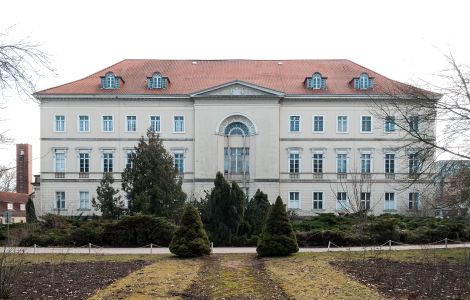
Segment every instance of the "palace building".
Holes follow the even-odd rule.
[[[183,180],[183,188],[189,197],[199,198],[211,188],[217,171],[223,172],[229,181],[237,181],[250,198],[259,188],[267,194],[272,202],[279,194],[290,209],[298,209],[298,214],[308,215],[325,212],[341,212],[369,209],[375,214],[418,209],[426,180],[415,181],[412,175],[422,167],[417,152],[401,149],[408,137],[397,125],[393,115],[383,120],[373,112],[379,102],[388,100],[391,92],[407,86],[348,60],[176,60],[130,59],[120,62],[82,79],[38,92],[34,96],[40,101],[41,121],[41,164],[40,186],[36,188],[36,208],[40,214],[57,213],[66,215],[97,214],[90,204],[104,172],[112,172],[119,188],[121,175],[138,140],[150,128],[159,134],[166,148],[174,157],[175,166]],[[421,127],[418,115],[409,117],[410,126]]]

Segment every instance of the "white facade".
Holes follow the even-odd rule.
[[[111,158],[116,187],[121,188],[120,174],[126,165],[127,154],[151,125],[151,120],[159,123],[159,133],[167,150],[177,157],[183,177],[183,187],[188,196],[198,198],[204,195],[203,191],[212,189],[216,171],[223,172],[228,180],[236,180],[252,196],[258,188],[267,193],[272,203],[279,194],[289,208],[299,208],[299,214],[345,211],[338,199],[338,192],[346,192],[348,199],[360,199],[361,195],[351,196],[356,187],[370,194],[362,197],[370,201],[370,208],[375,215],[387,212],[406,212],[410,207],[410,193],[420,193],[425,183],[416,183],[409,187],[409,154],[399,149],[408,139],[397,127],[393,132],[386,132],[384,122],[374,117],[374,105],[368,95],[290,95],[243,81],[234,81],[187,95],[140,95],[132,94],[76,95],[69,94],[51,95],[43,94],[37,95],[41,103],[41,178],[39,195],[36,205],[39,214],[59,213],[67,215],[88,214],[99,214],[92,209],[91,202],[104,171],[109,171]],[[85,156],[89,158],[87,170],[84,165]],[[246,135],[239,135],[239,127]]]

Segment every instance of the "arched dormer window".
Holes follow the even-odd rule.
[[[226,126],[225,131],[225,135],[230,136],[247,136],[249,135],[249,131],[248,127],[244,124],[240,122],[233,122]]]
[[[149,89],[164,89],[167,87],[168,77],[163,77],[161,73],[157,72],[152,75],[153,76],[147,78],[148,80],[147,85]]]
[[[354,88],[357,89],[363,89],[361,90],[367,89],[371,89],[373,86],[373,78],[369,77],[370,76],[366,73],[362,73],[359,77],[354,79]]]
[[[326,77],[322,77],[322,76],[319,72],[315,73],[310,77],[306,78],[306,85],[308,89],[315,89],[313,90],[320,89],[325,89],[326,87]]]
[[[115,76],[115,74],[111,72],[109,72],[103,77],[101,77],[101,84],[103,89],[119,89],[120,85],[120,81],[119,77]]]

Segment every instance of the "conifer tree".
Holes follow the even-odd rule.
[[[245,214],[245,221],[249,224],[250,228],[250,235],[254,235],[259,236],[261,233],[268,213],[271,206],[268,199],[268,195],[264,193],[258,189],[253,197],[248,204]]]
[[[26,222],[28,223],[32,223],[37,222],[37,218],[34,204],[31,198],[28,198],[26,205]]]
[[[260,257],[269,256],[286,256],[299,250],[296,238],[291,223],[289,219],[284,205],[280,196],[278,196],[275,203],[271,208],[269,212],[260,238],[258,243],[257,252]]]
[[[199,214],[195,207],[191,204],[188,204],[185,208],[181,220],[180,225],[174,235],[169,247],[170,251],[174,254],[181,257],[196,257],[205,255],[209,255],[211,251],[208,237],[205,231]]]
[[[124,208],[124,204],[120,196],[115,196],[119,193],[119,189],[116,189],[113,187],[114,179],[111,173],[104,173],[104,174],[99,186],[97,188],[97,199],[93,198],[92,201],[92,206],[97,210],[101,211],[103,219],[116,219],[120,217],[123,213]]]

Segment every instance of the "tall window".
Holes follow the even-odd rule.
[[[369,153],[361,153],[361,173],[370,173],[371,171],[371,154]]]
[[[56,115],[55,118],[55,131],[58,132],[64,132],[65,130],[65,116],[63,115]]]
[[[174,155],[174,163],[175,169],[176,169],[178,173],[184,173],[184,153],[182,152],[175,152]]]
[[[84,173],[88,173],[90,169],[89,170],[90,162],[90,156],[88,152],[80,152],[79,155],[79,172]]]
[[[131,150],[126,152],[126,160],[125,165],[126,163],[126,168],[127,168],[131,169],[133,166],[133,150],[132,152]]]
[[[345,153],[337,153],[337,173],[347,173],[347,154]]]
[[[323,158],[323,153],[313,153],[313,173],[323,173],[323,162],[324,156]]]
[[[249,172],[249,148],[232,147],[230,148],[224,148],[224,169],[225,173],[229,173],[233,174],[240,173]]]
[[[361,132],[368,132],[366,133],[372,132],[372,117],[370,116],[362,116],[361,119]]]
[[[409,157],[409,173],[411,174],[415,174],[419,173],[421,166],[420,167],[420,162],[419,153],[411,153],[413,154],[409,154],[408,159]]]
[[[409,119],[409,130],[412,132],[418,132],[419,130],[419,116],[410,116]]]
[[[55,153],[55,172],[65,172],[65,168],[66,160],[65,151],[63,150],[56,150]]]
[[[369,77],[366,73],[364,73],[354,80],[354,85],[355,89],[369,89],[373,87],[373,79]]]
[[[313,210],[322,210],[323,208],[323,192],[313,192]]]
[[[161,131],[160,120],[160,116],[150,116],[150,126],[151,130],[155,132],[159,132]]]
[[[290,127],[290,132],[299,132],[300,130],[300,116],[290,116],[290,122],[289,129]]]
[[[55,208],[60,210],[61,209],[65,209],[65,192],[63,191],[58,191],[60,192],[56,192],[56,204]]]
[[[111,72],[107,73],[104,78],[103,76],[102,78],[102,88],[105,89],[119,89],[119,78],[118,78]]]
[[[298,151],[290,151],[289,154],[289,172],[292,173],[299,173],[300,171],[300,155]]]
[[[126,130],[129,132],[135,132],[137,128],[137,123],[136,116],[127,116],[126,119]]]
[[[348,117],[346,116],[337,116],[337,132],[342,133],[347,133],[348,131]]]
[[[89,132],[89,116],[85,115],[80,115],[79,118],[79,131],[82,132]]]
[[[174,116],[174,132],[177,133],[183,133],[185,131],[184,116]]]
[[[113,130],[113,117],[111,116],[103,116],[102,119],[102,128],[104,132],[112,132]]]
[[[395,154],[391,153],[387,153],[386,155],[385,153],[385,173],[392,174],[390,173],[395,173]]]
[[[322,116],[314,116],[313,119],[313,132],[324,132],[324,117]]]
[[[337,196],[336,209],[339,210],[346,210],[348,206],[347,203],[347,193],[345,192],[337,192]]]
[[[370,210],[371,206],[371,193],[369,192],[361,192],[360,207],[361,210]]]
[[[395,132],[395,117],[393,116],[386,116],[385,121],[384,131],[388,133],[393,132]]]
[[[419,193],[417,192],[412,192],[410,193],[409,194],[409,199],[408,206],[409,210],[415,210],[419,209]]]
[[[385,210],[395,210],[395,193],[386,192],[385,195],[384,199],[385,201]]]
[[[104,152],[103,155],[103,172],[113,172],[113,153],[109,152]]]
[[[300,192],[289,192],[289,200],[288,205],[289,203],[289,208],[294,209],[299,209],[300,207]]]
[[[164,88],[164,80],[161,74],[159,73],[155,73],[150,79],[149,77],[149,82],[148,87],[151,89],[160,89]]]
[[[89,192],[85,191],[81,191],[80,193],[79,191],[79,209],[83,209],[82,210],[86,209],[90,209],[90,203]]]

